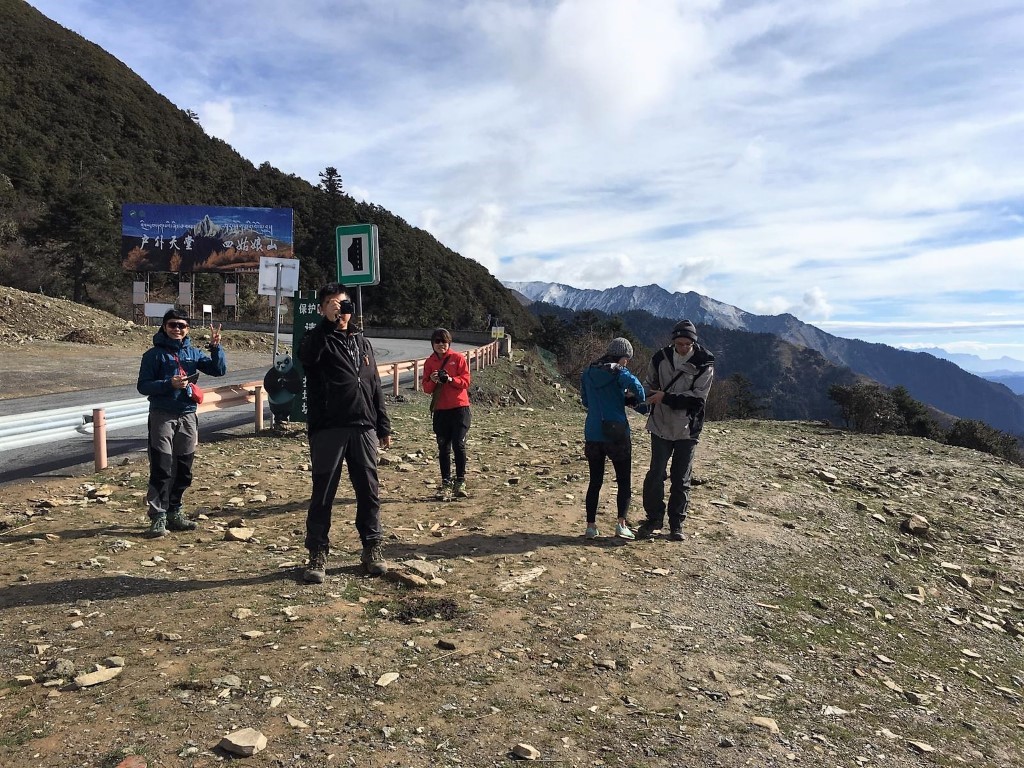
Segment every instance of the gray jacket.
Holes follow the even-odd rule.
[[[714,355],[696,343],[691,358],[677,368],[674,364],[674,352],[671,345],[660,350],[652,357],[643,385],[648,393],[669,387],[661,403],[652,407],[648,417],[646,428],[650,433],[666,440],[698,439],[703,426],[706,400],[710,390],[714,374]]]

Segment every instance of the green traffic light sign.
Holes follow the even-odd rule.
[[[377,226],[369,224],[337,226],[336,234],[337,281],[342,285],[351,286],[377,285],[380,281],[378,236]]]

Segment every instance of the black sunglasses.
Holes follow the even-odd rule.
[[[168,329],[187,329],[190,325],[186,322],[181,322],[169,321],[165,324]]]

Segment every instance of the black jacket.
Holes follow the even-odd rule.
[[[299,357],[305,371],[307,391],[307,428],[309,433],[329,428],[344,427],[373,428],[379,439],[391,433],[390,421],[386,411],[384,395],[371,344],[359,330],[337,330],[334,323],[326,319],[304,336],[300,344]]]

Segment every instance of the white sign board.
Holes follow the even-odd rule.
[[[258,294],[271,296],[276,294],[279,273],[282,297],[290,297],[298,290],[299,280],[299,260],[282,258],[266,257],[260,257]]]
[[[162,319],[165,313],[170,310],[175,308],[175,305],[162,303],[146,302],[144,305],[144,315],[148,318],[153,318]]]

